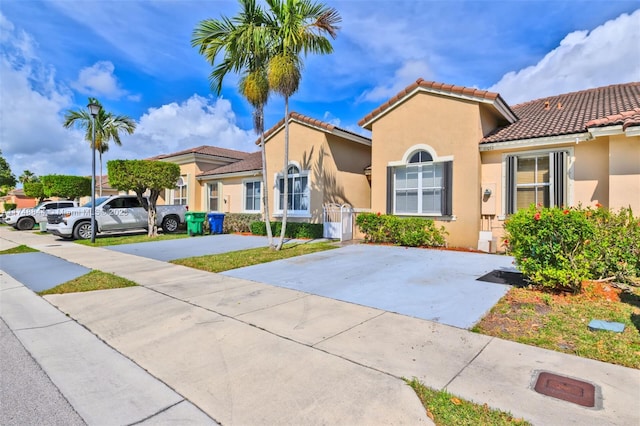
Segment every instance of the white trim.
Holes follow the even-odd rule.
[[[540,149],[544,146],[548,146],[564,144],[579,144],[577,143],[593,140],[593,138],[589,132],[566,135],[527,139],[523,139],[511,141],[497,142],[481,144],[479,147],[480,152],[495,151],[518,148],[536,148]]]
[[[294,122],[316,130],[318,130],[324,133],[330,134],[358,143],[368,146],[372,146],[372,139],[367,137],[355,134],[344,130],[334,126],[333,130],[330,131],[323,127],[314,125],[302,120],[292,117],[289,118],[289,123]],[[283,124],[275,128],[269,129],[273,131],[264,139],[265,143],[281,131],[284,127],[284,121]],[[259,146],[260,144],[260,139],[254,143]]]
[[[306,189],[308,193],[308,206],[307,210],[287,210],[287,216],[296,217],[311,217],[311,177],[310,179],[311,170],[306,170],[301,167],[297,161],[290,161],[287,167],[287,172],[290,166],[295,166],[298,170],[297,176],[307,178],[307,185]],[[288,179],[289,173],[286,173],[286,179],[282,173],[275,173],[273,204],[274,202],[273,216],[283,216],[283,210],[278,206],[280,198],[280,194],[278,182],[280,178],[284,179],[286,184],[288,184]]]
[[[246,171],[225,173],[217,174],[213,174],[201,176],[197,176],[196,180],[203,182],[214,180],[218,180],[226,178],[243,177],[248,177],[261,176],[262,172],[257,170],[253,171]]]
[[[223,208],[224,200],[223,194],[222,183],[220,180],[213,180],[205,183],[205,202],[206,210],[212,212],[217,212],[222,213],[224,212]],[[218,193],[217,197],[218,203],[218,210],[212,210],[211,207],[210,187],[216,184]]]
[[[640,126],[629,126],[625,131],[625,135],[628,137],[640,136]]]
[[[412,155],[419,151],[427,151],[432,157],[434,163],[441,162],[454,161],[454,155],[442,156],[438,156],[435,149],[429,145],[425,144],[417,144],[410,147],[404,152],[402,160],[396,161],[391,161],[386,164],[391,167],[406,166],[408,162]]]
[[[595,138],[599,137],[616,135],[623,134],[623,125],[615,125],[614,126],[598,127],[594,127],[588,128],[590,134]]]

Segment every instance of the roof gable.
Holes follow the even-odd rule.
[[[198,174],[198,177],[203,177],[220,175],[234,173],[239,173],[253,171],[262,171],[262,151],[257,151],[259,152],[250,153],[242,160],[223,166]]]
[[[250,154],[246,152],[206,145],[204,145],[197,147],[188,149],[168,154],[162,154],[151,158],[151,160],[156,160],[165,159],[182,156],[190,154],[224,158],[240,160],[245,158]]]
[[[441,83],[430,81],[426,81],[420,78],[374,110],[358,122],[359,125],[370,130],[373,123],[384,115],[416,94],[421,92],[435,94],[437,95],[491,104],[507,121],[512,122],[516,121],[517,117],[502,98],[496,93],[467,87]]]
[[[289,122],[295,122],[316,129],[320,131],[338,136],[351,141],[367,145],[371,145],[371,139],[353,132],[341,128],[329,123],[316,119],[312,118],[296,112],[289,112]],[[277,123],[264,133],[265,142],[267,141],[281,130],[284,128],[284,118]],[[257,146],[260,144],[260,138],[255,142]]]

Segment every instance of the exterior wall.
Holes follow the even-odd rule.
[[[614,209],[630,206],[636,216],[640,210],[640,136],[628,137],[621,135],[610,137],[609,146],[609,207]]]
[[[300,169],[309,171],[310,203],[310,214],[305,216],[297,216],[288,215],[288,221],[292,221],[322,223],[323,203],[328,202],[347,202],[355,206],[368,207],[369,187],[363,170],[368,164],[370,156],[368,147],[340,138],[294,121],[289,123],[289,162],[298,165]],[[266,142],[267,170],[266,185],[269,192],[269,209],[273,220],[280,220],[282,216],[273,214],[276,206],[275,193],[276,175],[282,171],[284,164],[284,127]]]
[[[609,206],[609,137],[603,137],[595,140],[575,145],[574,149],[575,157],[573,190],[573,205],[594,206],[597,202],[605,206]]]
[[[449,156],[453,158],[453,218],[435,218],[438,225],[443,225],[449,233],[447,239],[450,246],[459,247],[477,247],[478,235],[480,228],[480,154],[478,148],[478,143],[482,137],[483,130],[478,103],[419,93],[383,116],[373,123],[371,209],[375,212],[386,212],[387,177],[387,167],[390,162],[400,161],[411,147],[420,144],[426,144],[434,149],[438,157],[445,157]]]

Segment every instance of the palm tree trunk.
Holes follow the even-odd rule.
[[[102,152],[99,152],[100,169],[99,184],[99,195],[101,198],[102,194],[102,183],[103,167],[102,156]]]
[[[284,154],[284,168],[283,172],[284,182],[284,198],[282,207],[283,211],[281,232],[280,237],[276,250],[280,250],[282,247],[286,231],[288,204],[288,161],[289,139],[288,111],[289,107],[288,103],[289,97],[285,95],[285,131]]]
[[[271,229],[269,207],[268,201],[267,174],[266,148],[265,144],[264,135],[264,126],[262,125],[260,131],[261,143],[260,143],[262,154],[262,188],[264,212],[264,218],[267,236],[268,236],[268,240],[269,248],[274,248],[272,231]],[[260,120],[262,124],[263,109],[264,108],[260,108],[258,112],[262,118]]]

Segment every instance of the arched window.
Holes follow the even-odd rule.
[[[288,195],[287,211],[293,215],[306,215],[310,214],[310,204],[309,199],[310,193],[309,189],[308,170],[302,170],[294,164],[290,164],[287,169]],[[278,175],[277,179],[276,210],[282,212],[284,205],[284,179],[282,175]]]
[[[435,216],[451,215],[451,162],[434,161],[433,155],[425,150],[419,150],[409,156],[405,165],[400,165],[390,168],[390,175],[393,179],[388,205],[393,207],[391,211],[395,214]]]

